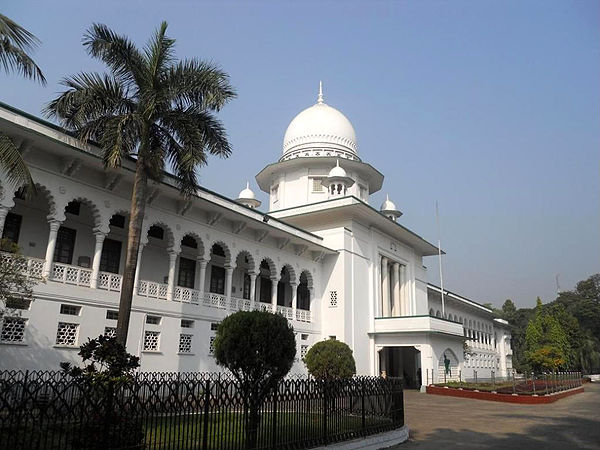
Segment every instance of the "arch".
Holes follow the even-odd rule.
[[[280,271],[280,275],[279,280],[277,286],[277,303],[279,306],[292,307],[292,303],[293,291],[295,283],[295,272],[292,267],[288,264],[284,264]]]
[[[436,316],[437,318],[441,318],[441,313],[438,309],[436,312]]]
[[[212,255],[214,250],[215,250],[215,246],[221,247],[223,251],[224,257],[224,264],[226,265],[230,265],[232,261],[231,258],[231,251],[225,242],[221,240],[216,240],[211,244],[210,249],[210,255]]]
[[[206,249],[205,250],[204,242],[198,234],[190,231],[191,232],[186,232],[182,234],[181,239],[180,245],[185,245],[184,240],[184,239],[188,238],[192,238],[196,243],[196,249],[199,256],[204,257],[205,257],[205,253]],[[193,248],[195,247],[190,247]]]
[[[76,196],[72,198],[63,202],[61,202],[60,206],[63,210],[57,211],[57,219],[61,220],[61,213],[62,215],[62,220],[65,220],[65,210],[68,205],[73,202],[78,202],[83,205],[87,206],[90,210],[94,223],[94,228],[97,228],[104,232],[109,232],[108,218],[107,220],[104,219],[100,210],[95,203],[86,197],[82,196]]]
[[[297,308],[304,310],[310,310],[311,296],[311,292],[313,288],[313,281],[312,276],[308,270],[303,270],[300,274],[299,281],[298,285],[296,289],[297,301]]]
[[[441,381],[455,380],[458,379],[459,373],[459,360],[451,348],[446,348],[441,354],[440,358],[438,360],[438,380]]]
[[[267,303],[272,303],[273,286],[274,280],[277,280],[277,271],[274,262],[268,257],[263,257],[258,267],[257,285],[256,289],[258,293],[258,298],[260,302]]]
[[[158,219],[153,221],[147,221],[144,226],[141,237],[141,240],[145,245],[148,241],[148,233],[151,227],[156,226],[162,228],[164,232],[164,236],[163,239],[166,243],[168,248],[175,248],[174,234],[170,227],[164,222]],[[179,249],[177,244],[176,250]]]
[[[238,260],[241,255],[242,255],[246,258],[248,266],[248,272],[255,272],[257,268],[256,269],[256,264],[254,258],[250,252],[246,250],[240,250],[236,255],[236,256],[234,260],[236,264],[236,269],[239,264]]]
[[[268,257],[263,257],[261,261],[259,267],[259,271],[262,267],[263,269],[265,268],[265,264],[262,263],[266,263],[266,268],[269,272],[269,277],[272,278],[278,278],[278,272],[276,268],[276,266],[272,259]]]
[[[432,307],[429,311],[429,315],[431,316],[435,316],[435,313]]]
[[[309,270],[307,269],[303,269],[300,273],[299,279],[299,283],[302,283],[305,277],[308,289],[313,289],[314,287],[314,282],[313,277]]]
[[[280,279],[286,269],[289,274],[289,280],[290,284],[297,284],[297,282],[296,273],[291,264],[285,263],[282,267],[280,273]]]

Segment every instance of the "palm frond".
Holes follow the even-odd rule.
[[[133,43],[126,37],[117,34],[105,25],[101,24],[94,24],[85,34],[83,40],[83,44],[91,56],[99,59],[105,63],[113,72],[116,77],[121,78],[124,83],[135,85],[135,83],[141,84],[144,78],[144,59],[142,55]]]
[[[86,123],[108,115],[117,115],[131,113],[135,107],[135,102],[128,98],[128,93],[121,83],[121,80],[106,74],[90,73],[81,73],[62,80],[61,84],[69,88],[47,105],[44,110],[45,114],[49,117],[57,117],[65,128],[73,130],[80,130]],[[91,134],[83,138],[91,138]]]
[[[14,143],[10,137],[4,133],[0,133],[0,165],[9,184],[11,184],[15,187],[26,186],[28,190],[35,191],[35,186],[28,168],[23,159],[18,147]]]
[[[195,59],[186,59],[175,64],[168,72],[164,82],[170,100],[180,107],[195,105],[203,109],[220,110],[227,102],[236,97],[236,93],[229,80],[229,76],[218,67],[208,62]]]
[[[159,77],[166,68],[168,68],[174,59],[174,48],[175,40],[166,36],[166,32],[168,25],[166,21],[163,21],[152,38],[147,44],[144,50],[148,66],[149,72],[152,77],[154,82],[157,82]]]
[[[6,72],[16,72],[20,73],[25,77],[38,81],[45,86],[46,80],[40,68],[29,55],[28,52],[33,50],[39,45],[40,41],[31,33],[21,26],[4,15],[0,14],[0,63]]]

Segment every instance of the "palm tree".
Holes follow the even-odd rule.
[[[101,147],[106,168],[120,167],[123,158],[134,157],[136,168],[131,201],[126,260],[123,278],[116,335],[119,342],[125,346],[128,331],[136,265],[147,196],[148,179],[159,180],[167,167],[176,177],[182,195],[189,196],[195,193],[197,188],[196,168],[206,164],[208,153],[226,158],[231,152],[224,127],[214,114],[236,95],[227,74],[212,64],[196,59],[176,60],[174,56],[175,40],[166,36],[167,23],[163,22],[143,49],[139,49],[126,37],[118,35],[105,25],[95,24],[84,35],[83,45],[91,56],[100,60],[108,66],[110,73],[82,73],[66,78],[61,83],[68,88],[46,106],[47,116],[58,118],[65,128],[75,131],[82,141],[94,140]]]
[[[4,15],[0,14],[0,64],[6,72],[20,72],[24,77],[39,81],[42,85],[46,85],[46,80],[41,70],[35,63],[28,53],[36,48],[40,42],[34,35]],[[0,166],[5,174],[8,182],[16,186],[25,185],[34,191],[34,184],[30,173],[22,157],[19,149],[7,135],[0,133]]]

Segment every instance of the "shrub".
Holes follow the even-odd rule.
[[[244,404],[246,420],[246,448],[256,448],[258,429],[260,422],[260,408],[266,396],[291,369],[296,352],[296,344],[293,329],[283,316],[261,311],[239,311],[225,318],[219,325],[214,343],[214,352],[217,363],[229,369],[238,382]]]
[[[352,351],[348,345],[343,342],[335,340],[326,340],[314,344],[309,350],[303,360],[310,374],[316,378],[326,380],[351,378],[356,372],[355,361],[353,357]]]

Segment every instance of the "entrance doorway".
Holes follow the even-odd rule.
[[[379,365],[381,373],[385,372],[385,376],[403,378],[404,382],[404,387],[409,388],[420,388],[422,383],[421,364],[421,352],[414,347],[384,347],[379,353]]]

